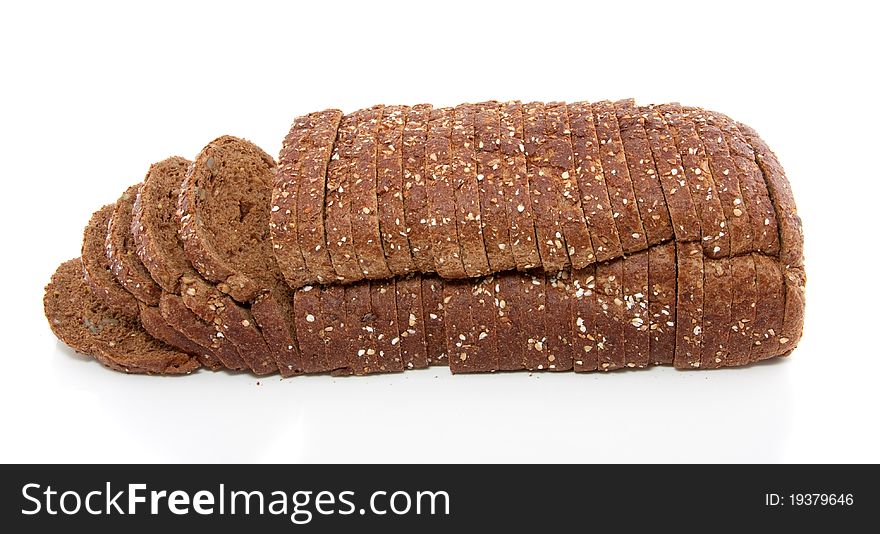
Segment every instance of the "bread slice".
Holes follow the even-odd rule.
[[[605,179],[623,251],[628,254],[646,249],[647,245],[644,227],[640,218],[634,190],[628,169],[614,107],[611,102],[603,101],[593,105],[593,118],[599,142],[599,151],[602,162]]]
[[[716,185],[720,202],[724,211],[731,242],[730,255],[737,255],[752,251],[754,247],[753,227],[734,162],[730,155],[720,130],[708,121],[701,110],[686,110],[686,113],[694,123],[707,154],[712,177]]]
[[[383,106],[377,106],[365,111],[359,120],[357,132],[352,149],[352,164],[349,181],[350,202],[350,213],[354,247],[356,251],[363,278],[372,279],[382,279],[392,276],[386,261],[380,233],[377,199],[377,171],[378,127],[383,111]]]
[[[526,351],[528,346],[526,332],[529,319],[526,315],[525,295],[520,291],[520,276],[497,276],[495,284],[495,294],[497,313],[496,323],[497,329],[497,339],[500,340],[497,349],[498,369],[502,371],[514,371],[523,369],[524,362],[521,354]]]
[[[535,226],[541,263],[545,272],[555,273],[570,265],[562,224],[561,205],[561,192],[557,186],[549,161],[552,148],[548,148],[547,121],[544,105],[538,101],[523,105],[524,135],[524,143],[527,165],[527,174],[532,205],[532,211],[535,217]]]
[[[299,346],[293,312],[294,290],[288,288],[278,287],[259,296],[251,306],[251,312],[259,328],[268,348],[272,352],[282,377],[295,376],[304,372],[303,358]]]
[[[486,249],[482,231],[482,221],[477,174],[476,149],[474,135],[474,123],[475,107],[470,104],[463,104],[455,107],[451,137],[452,182],[455,199],[457,229],[464,270],[469,277],[477,277],[489,274],[489,267]]]
[[[78,258],[61,263],[44,290],[44,312],[56,337],[78,352],[94,357],[106,367],[122,372],[173,375],[189,374],[201,367],[195,357],[174,349],[150,336],[141,326],[138,319],[116,313],[93,293],[82,277],[82,261]]]
[[[220,290],[240,302],[252,301],[264,290],[271,288],[282,282],[269,237],[269,216],[276,162],[252,142],[230,136],[221,136],[204,147],[192,164],[182,186],[178,204],[179,232],[186,256],[203,277],[215,283]]]
[[[644,125],[644,120],[638,112],[634,100],[617,101],[614,106],[620,130],[623,149],[632,183],[641,220],[645,230],[648,246],[672,240],[674,234],[668,206],[658,176]]]
[[[164,293],[160,298],[159,307],[160,313],[167,324],[215,355],[218,360],[229,370],[236,371],[247,369],[235,345],[210,323],[205,322],[189,309],[178,295]]]
[[[684,116],[679,105],[671,104],[658,107],[677,147],[681,158],[686,182],[690,190],[695,209],[701,224],[701,241],[705,256],[711,258],[730,256],[730,238],[724,211],[721,206],[716,186],[712,178],[708,160],[699,136],[693,123]]]
[[[449,366],[452,373],[492,372],[498,369],[497,353],[494,336],[495,331],[494,320],[494,298],[493,285],[491,276],[477,279],[451,282],[444,285],[444,310],[446,315],[447,351],[450,355]]]
[[[322,286],[321,297],[322,312],[325,320],[323,339],[325,344],[326,366],[331,373],[338,376],[350,374],[350,370],[348,366],[348,356],[351,350],[351,338],[349,330],[350,321],[346,311],[345,288],[341,284]]]
[[[405,369],[420,369],[428,367],[425,325],[426,321],[424,313],[422,294],[422,284],[419,275],[401,278],[396,280],[396,305],[400,337],[401,358]]]
[[[451,139],[454,109],[450,108],[442,108],[432,110],[426,144],[426,156],[427,192],[432,240],[431,250],[433,255],[435,271],[442,277],[449,279],[464,278],[468,276],[462,262],[462,254],[457,226],[456,207],[454,188],[452,178],[452,158]]]
[[[499,104],[495,102],[487,102],[479,105],[474,117],[474,132],[476,147],[477,182],[479,187],[482,230],[489,267],[492,272],[501,272],[517,268],[511,244],[510,231],[511,224],[508,215],[508,195],[512,195],[512,190],[507,190],[503,181],[502,156],[500,147],[502,135]]]
[[[731,275],[731,258],[719,258],[717,259],[705,259],[703,264],[704,278],[703,339],[701,354],[701,368],[711,369],[728,366],[730,358],[730,347],[729,343],[733,294],[733,289]]]
[[[139,317],[142,326],[147,333],[156,339],[176,349],[195,357],[199,362],[201,366],[214,371],[224,368],[223,364],[212,349],[201,346],[181,332],[170,326],[162,315],[158,307],[148,306],[142,306]]]
[[[572,289],[571,306],[571,322],[573,345],[573,371],[578,372],[596,371],[597,367],[596,326],[596,315],[599,311],[596,307],[595,288],[595,266],[591,265],[581,269],[573,271],[571,285]]]
[[[595,318],[597,346],[597,369],[601,371],[610,371],[623,368],[625,364],[624,326],[627,317],[623,296],[623,280],[624,270],[623,259],[601,263],[596,265]]]
[[[413,272],[415,268],[409,245],[403,195],[404,184],[402,146],[403,132],[408,111],[408,106],[389,106],[384,109],[379,126],[378,140],[377,185],[379,228],[389,270],[395,275],[403,275]]]
[[[648,250],[648,276],[649,292],[648,296],[649,314],[650,349],[650,361],[656,365],[668,365],[673,363],[676,347],[677,293],[677,260],[675,243],[672,242],[652,247]]]
[[[624,333],[625,365],[629,368],[643,368],[649,366],[650,358],[649,261],[649,254],[647,250],[633,254],[622,260],[624,268],[622,290],[624,304],[627,312]]]
[[[472,297],[473,301],[472,316],[476,329],[475,352],[478,356],[478,361],[482,363],[483,372],[494,372],[499,370],[499,351],[502,341],[498,336],[497,325],[497,307],[495,301],[495,289],[497,277],[493,276],[487,276],[472,281]]]
[[[731,317],[730,332],[728,338],[728,357],[725,363],[729,366],[740,366],[749,363],[750,350],[753,343],[752,329],[756,319],[757,296],[756,273],[755,265],[752,255],[747,255],[730,258],[732,295],[731,304]]]
[[[755,160],[755,154],[730,118],[718,113],[704,112],[708,121],[719,128],[736,169],[744,199],[752,224],[753,247],[755,251],[774,256],[779,253],[778,225],[774,208],[763,176]]]
[[[535,217],[527,173],[527,160],[525,154],[523,126],[524,122],[521,103],[516,100],[502,104],[500,114],[502,133],[500,147],[502,158],[501,179],[506,195],[507,212],[510,223],[510,238],[517,269],[523,271],[540,266],[541,262],[536,235]]]
[[[424,273],[434,272],[434,262],[431,247],[432,239],[430,225],[431,216],[427,198],[426,143],[432,106],[427,103],[410,107],[407,113],[402,140],[403,177],[403,196],[407,236],[414,265],[417,272]]]
[[[644,127],[654,162],[654,168],[657,174],[668,209],[675,239],[679,241],[699,241],[701,237],[700,221],[686,180],[684,168],[673,137],[656,107],[640,107],[639,111],[644,121]]]
[[[186,257],[177,233],[177,201],[186,172],[191,162],[181,157],[171,157],[160,162],[152,164],[135,198],[132,210],[131,231],[139,258],[154,280],[164,291],[175,294],[179,292],[179,279],[183,275],[194,271]]]
[[[555,102],[545,105],[545,111],[548,143],[546,156],[553,179],[561,195],[558,201],[562,218],[562,224],[569,260],[573,269],[581,269],[588,265],[595,263],[595,256],[582,204],[582,194],[575,174],[573,148],[570,121],[565,103]]]
[[[132,318],[136,318],[139,314],[139,307],[137,299],[120,284],[114,276],[110,267],[110,261],[105,252],[105,244],[110,220],[115,209],[113,203],[104,206],[93,214],[84,230],[81,257],[83,278],[95,295],[117,314]]]
[[[342,117],[327,172],[327,189],[324,222],[330,255],[339,282],[348,282],[360,280],[363,276],[358,261],[353,241],[350,212],[350,173],[352,165],[351,151],[356,133],[359,118],[361,112]],[[276,258],[278,258],[278,248],[281,244],[276,244]],[[283,262],[279,258],[279,267]],[[290,279],[292,274],[285,277]]]
[[[310,282],[328,283],[338,279],[330,256],[328,242],[325,232],[325,213],[327,182],[327,171],[342,114],[339,110],[332,109],[312,114],[313,126],[309,131],[308,148],[300,163],[300,182],[296,198],[297,239],[309,274]],[[272,197],[278,184],[277,178]]]
[[[691,242],[677,243],[676,253],[677,263],[677,286],[676,313],[677,321],[674,366],[679,369],[688,369],[699,368],[701,364],[704,295],[703,276],[703,255],[699,244]]]
[[[589,229],[593,251],[597,261],[606,261],[623,256],[623,249],[615,221],[599,150],[599,144],[594,123],[592,108],[588,102],[579,102],[567,105],[570,124],[576,179],[578,183],[585,219]]]
[[[785,316],[786,283],[783,275],[783,271],[776,260],[759,253],[752,254],[755,263],[757,294],[755,317],[752,330],[752,345],[749,358],[751,362],[758,361],[779,355],[787,350],[781,347],[777,338],[782,335]]]
[[[546,284],[545,273],[540,272],[533,274],[527,274],[520,276],[520,290],[523,295],[523,312],[525,316],[525,326],[524,330],[526,343],[525,349],[522,353],[523,368],[531,371],[546,370],[548,334],[545,322],[546,316]]]
[[[110,220],[105,241],[105,252],[109,261],[111,271],[119,283],[140,301],[150,306],[157,306],[161,293],[161,289],[151,276],[149,272],[138,257],[132,233],[132,211],[135,200],[138,195],[141,184],[137,184],[128,188],[117,201],[113,214]]]
[[[803,247],[803,234],[801,222],[790,186],[783,169],[775,155],[753,129],[743,124],[737,123],[738,128],[754,151],[756,160],[763,175],[776,213],[779,235],[779,263],[784,268],[785,292],[785,310],[782,331],[776,338],[781,348],[788,352],[794,349],[802,336],[804,316],[806,275],[804,270]]]
[[[370,281],[370,292],[372,313],[375,317],[376,341],[378,356],[378,371],[383,373],[404,371],[404,366],[400,350],[400,334],[397,321],[396,296],[396,281],[392,278],[387,280]]]
[[[351,373],[357,375],[363,375],[377,373],[379,369],[378,346],[376,340],[375,316],[372,311],[370,289],[370,282],[345,285],[346,314],[349,324],[350,351],[348,355],[349,362],[347,366]]]
[[[573,367],[573,332],[570,323],[573,287],[570,283],[571,278],[568,272],[564,271],[553,275],[545,275],[545,325],[547,336],[546,358],[545,369],[552,371],[570,371]]]
[[[330,367],[328,363],[323,336],[324,329],[327,325],[321,301],[322,286],[314,285],[307,285],[295,291],[293,305],[294,319],[303,365],[303,372],[308,373],[320,373],[328,371]]]
[[[443,308],[443,288],[444,284],[443,280],[437,277],[422,277],[421,281],[422,291],[422,300],[425,319],[425,335],[428,366],[448,365],[448,357],[446,349],[446,338]]]

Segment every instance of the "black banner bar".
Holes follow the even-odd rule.
[[[2,467],[2,525],[23,528],[88,528],[90,533],[123,529],[127,532],[152,531],[159,527],[176,531],[195,527],[254,528],[267,532],[298,530],[337,532],[341,529],[368,528],[391,532],[437,532],[483,525],[516,531],[572,526],[580,529],[612,522],[615,533],[644,525],[677,529],[743,528],[801,525],[842,529],[878,515],[878,466],[778,465],[715,466],[707,465],[491,465],[359,465],[158,465],[16,465]]]

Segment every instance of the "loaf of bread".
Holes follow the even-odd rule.
[[[487,102],[435,109],[428,105],[371,107],[347,115],[331,109],[295,119],[277,161],[249,141],[225,135],[208,144],[192,162],[176,157],[153,165],[143,181],[94,214],[85,229],[81,258],[61,264],[46,289],[45,310],[53,331],[64,343],[118,371],[183,375],[200,367],[253,373],[361,375],[445,365],[455,374],[523,370],[586,372],[668,365],[681,369],[709,369],[742,365],[790,353],[802,337],[805,281],[802,230],[791,189],[778,160],[754,130],[719,113],[673,104],[640,107],[632,100],[593,103]]]

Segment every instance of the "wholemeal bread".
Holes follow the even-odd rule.
[[[430,214],[427,196],[426,181],[426,142],[432,106],[427,103],[410,107],[407,113],[402,140],[403,180],[402,187],[407,236],[414,265],[417,272],[425,273],[434,271],[434,264],[431,246]]]
[[[161,292],[161,288],[152,278],[149,272],[139,258],[131,230],[133,205],[138,194],[141,184],[137,184],[128,188],[118,200],[108,226],[108,230],[105,240],[105,252],[110,263],[111,271],[121,285],[139,300],[151,306],[157,306]]]
[[[359,264],[353,241],[350,212],[350,171],[352,166],[351,151],[361,112],[344,116],[340,124],[327,172],[327,182],[326,203],[324,207],[324,217],[325,233],[332,263],[339,283],[359,280],[363,277]],[[281,253],[284,249],[284,245],[275,242],[274,246],[279,265],[283,271],[289,264]],[[281,187],[274,187],[274,195],[283,197],[288,192]],[[292,272],[284,276],[290,284],[292,279],[295,288],[299,285]],[[274,222],[269,221],[273,237],[278,230]],[[294,254],[293,251],[284,254]]]
[[[269,234],[270,203],[276,163],[270,156],[250,142],[230,136],[223,136],[207,144],[193,162],[182,186],[178,204],[179,233],[187,258],[203,277],[215,283],[220,290],[240,302],[252,300],[264,290],[277,285],[281,277],[276,265]]]
[[[623,256],[623,249],[615,221],[614,212],[609,199],[609,192],[599,151],[599,143],[595,127],[592,109],[589,103],[580,102],[567,105],[571,126],[571,135],[576,177],[579,187],[584,214],[590,233],[592,247],[597,261],[605,261]]]
[[[44,310],[52,330],[59,339],[78,352],[94,357],[106,367],[122,372],[176,375],[187,374],[198,369],[200,365],[195,357],[174,349],[150,336],[142,327],[137,319],[116,313],[104,304],[83,280],[81,262],[79,258],[63,262],[55,272],[45,290],[44,301]]]
[[[500,105],[496,102],[487,102],[479,105],[474,117],[474,132],[476,147],[477,182],[480,196],[481,226],[489,267],[492,272],[501,272],[516,268],[516,264],[511,243],[510,232],[511,225],[508,215],[508,198],[513,192],[505,186],[503,178],[501,146],[502,132],[501,128]]]
[[[139,314],[139,307],[137,299],[120,284],[112,273],[109,260],[105,252],[105,244],[110,220],[115,209],[114,204],[104,206],[93,214],[84,230],[81,257],[83,278],[94,294],[116,313],[133,318]]]
[[[753,130],[720,114],[674,104],[642,107],[625,100],[594,104],[487,102],[434,110],[429,106],[377,106],[346,116],[332,109],[296,119],[283,148],[281,169],[261,149],[227,135],[208,145],[192,164],[176,157],[152,166],[144,182],[94,215],[84,234],[81,285],[102,307],[94,317],[124,317],[126,332],[138,331],[130,357],[113,352],[117,341],[100,350],[75,335],[69,341],[114,369],[166,374],[153,343],[209,369],[249,370],[254,373],[361,375],[449,364],[453,373],[525,369],[584,372],[671,364],[680,369],[728,367],[788,354],[802,336],[804,305],[803,236],[791,190],[777,159]]]
[[[727,223],[711,173],[707,156],[693,123],[684,116],[679,105],[669,104],[656,108],[661,112],[676,145],[684,168],[684,178],[690,190],[696,213],[700,219],[701,231],[701,242],[706,257],[725,257],[730,255],[730,239]]]
[[[629,368],[640,368],[647,367],[650,362],[650,347],[649,288],[649,255],[646,250],[629,256],[623,262],[624,268],[622,289],[624,305],[627,313],[624,328],[625,365]]]
[[[313,115],[314,126],[310,130],[308,138],[308,148],[300,163],[299,186],[296,196],[296,235],[309,276],[309,281],[328,283],[337,279],[337,275],[332,264],[324,225],[327,183],[326,175],[342,114],[339,110],[328,110]],[[276,176],[274,191],[278,189],[280,180],[284,179],[280,171]],[[280,211],[270,212],[270,219]]]
[[[501,177],[504,189],[508,192],[506,199],[508,218],[510,222],[510,238],[517,269],[524,271],[539,266],[541,262],[536,235],[535,217],[528,178],[527,163],[524,144],[524,122],[521,103],[516,100],[502,105],[500,113],[502,133],[500,147],[502,156]]]
[[[606,101],[593,104],[594,123],[599,142],[599,151],[611,205],[617,225],[619,236],[624,253],[631,253],[644,250],[647,245],[644,227],[640,218],[634,190],[628,169],[613,103]]]
[[[573,346],[573,370],[577,372],[588,372],[597,370],[597,356],[595,319],[598,312],[596,307],[595,290],[595,267],[591,265],[586,268],[572,271],[571,276],[571,285],[572,291],[570,309]]]
[[[553,179],[561,192],[559,203],[563,234],[565,238],[569,260],[572,269],[581,269],[595,262],[595,256],[585,214],[582,204],[582,195],[575,171],[574,145],[572,141],[570,120],[566,103],[554,102],[545,107],[547,135],[546,160]]]
[[[644,124],[644,120],[638,112],[634,100],[617,101],[614,105],[620,131],[623,150],[632,182],[640,217],[645,231],[647,245],[653,245],[670,240],[674,235],[668,207],[659,179]]]
[[[379,126],[378,140],[377,185],[377,200],[380,234],[389,270],[395,275],[405,275],[415,270],[409,244],[403,194],[404,179],[403,174],[402,140],[406,117],[409,110],[408,106],[389,106],[384,109]]]
[[[536,101],[523,106],[523,130],[529,188],[532,204],[532,211],[535,216],[535,227],[541,264],[546,272],[555,273],[570,265],[564,236],[562,232],[561,192],[549,163],[549,158],[552,149],[548,150],[547,121],[544,104]]]
[[[178,236],[176,211],[178,198],[182,181],[191,162],[181,157],[172,157],[160,162],[152,164],[135,198],[132,210],[131,233],[135,243],[138,256],[153,279],[164,291],[171,293],[179,293],[179,279],[183,275],[194,271],[186,257]]]

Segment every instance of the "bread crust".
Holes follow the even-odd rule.
[[[419,276],[409,276],[396,280],[396,306],[400,337],[401,358],[405,369],[420,369],[428,367],[427,341],[425,335],[425,319],[422,295],[422,284]]]
[[[448,365],[448,357],[446,349],[446,336],[444,320],[443,289],[444,281],[438,277],[422,277],[421,281],[422,291],[422,299],[425,321],[425,334],[428,366]]]
[[[545,275],[545,325],[547,336],[546,360],[543,367],[550,371],[570,371],[573,367],[573,334],[570,321],[566,319],[571,317],[571,302],[572,286],[570,282],[571,278],[568,272],[564,271],[553,275]]]
[[[676,338],[674,366],[679,369],[690,369],[699,368],[701,364],[701,353],[703,341],[703,314],[704,298],[703,275],[703,255],[698,243],[677,243],[676,252],[677,274],[676,323]]]
[[[327,237],[329,251],[338,282],[345,283],[360,280],[363,276],[358,262],[357,253],[354,247],[351,223],[351,206],[350,175],[352,164],[352,148],[360,116],[363,111],[342,117],[327,172],[327,187],[325,213],[325,233]]]
[[[634,254],[622,260],[624,269],[622,291],[624,304],[627,315],[626,320],[623,324],[624,334],[624,361],[627,368],[643,368],[648,366],[651,360],[650,347],[649,272],[649,251],[643,251]]]
[[[409,110],[409,106],[386,106],[379,124],[378,142],[377,183],[377,202],[380,233],[388,267],[392,274],[399,276],[413,272],[415,268],[409,245],[403,195],[404,182],[403,169],[402,140],[406,117]]]
[[[116,313],[133,319],[139,315],[139,307],[137,299],[120,284],[114,276],[110,267],[110,262],[105,252],[105,243],[111,217],[115,209],[115,205],[109,204],[104,206],[93,214],[84,230],[81,257],[83,278],[94,294]]]
[[[595,318],[597,346],[597,369],[601,371],[611,371],[625,367],[624,325],[626,318],[626,312],[623,297],[623,260],[614,260],[596,265],[596,289],[594,293],[596,297],[595,307],[597,314]]]
[[[648,277],[649,291],[648,295],[650,344],[650,358],[652,363],[656,365],[668,365],[673,363],[676,347],[677,295],[677,267],[676,246],[674,242],[652,247],[648,250]]]
[[[432,252],[432,241],[430,224],[431,216],[427,195],[426,145],[432,106],[428,104],[419,104],[410,108],[407,113],[402,142],[403,176],[404,183],[402,187],[407,235],[415,270],[422,273],[434,273],[434,262]]]
[[[571,323],[573,335],[573,371],[578,372],[597,371],[596,323],[595,318],[598,311],[595,292],[595,266],[591,265],[572,272]]]
[[[701,368],[712,369],[727,366],[730,359],[730,328],[732,320],[732,305],[733,301],[731,269],[731,258],[719,258],[717,259],[705,259],[703,264],[704,278],[703,337],[701,356]]]
[[[464,270],[468,277],[484,276],[490,273],[482,230],[482,219],[477,174],[476,147],[474,133],[474,125],[475,105],[463,104],[456,107],[454,111],[451,139],[452,181],[455,198],[457,229]]]
[[[448,279],[466,278],[468,276],[464,268],[457,224],[455,195],[452,177],[452,159],[451,138],[454,113],[454,108],[443,108],[432,110],[426,144],[427,194],[430,216],[429,222],[432,236],[432,250],[435,271],[442,277]]]
[[[105,253],[109,261],[110,269],[117,281],[138,300],[150,306],[157,306],[161,290],[137,255],[136,248],[131,230],[133,205],[139,193],[141,184],[135,184],[127,189],[117,201],[113,213],[108,224],[108,229],[105,241]]]

